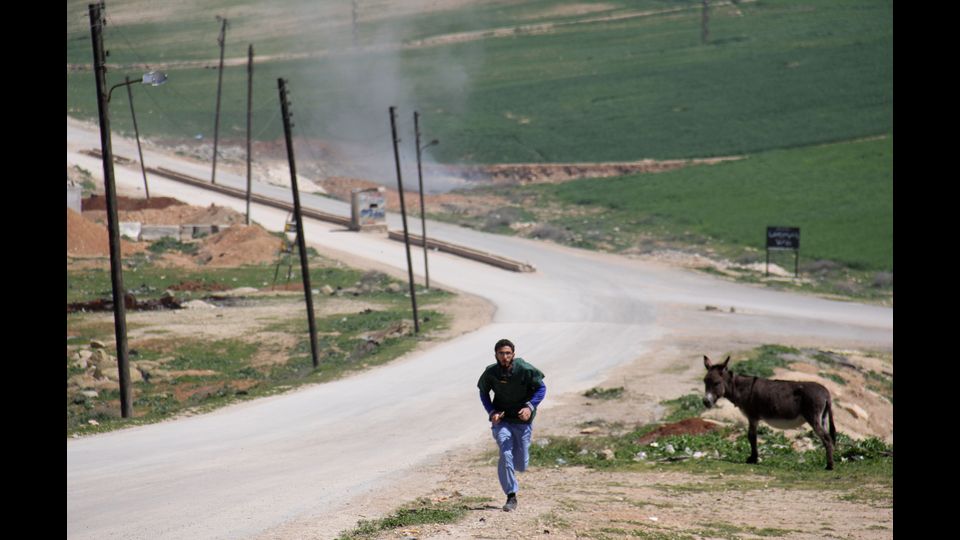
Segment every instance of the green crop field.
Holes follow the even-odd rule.
[[[808,264],[838,264],[888,288],[892,286],[893,42],[892,0],[767,0],[711,3],[708,41],[701,42],[701,2],[693,0],[613,0],[595,5],[572,0],[499,1],[439,4],[358,2],[357,45],[353,45],[350,2],[276,1],[267,8],[250,0],[221,0],[171,6],[139,0],[108,2],[105,41],[110,54],[109,85],[149,68],[167,70],[170,82],[160,87],[134,89],[140,133],[147,138],[212,138],[217,82],[219,14],[228,17],[226,57],[236,61],[224,69],[220,138],[239,143],[246,133],[246,45],[253,43],[260,61],[254,68],[253,135],[258,140],[279,140],[282,134],[276,79],[289,79],[295,136],[323,139],[360,160],[391,157],[388,106],[397,106],[402,149],[412,144],[412,111],[421,111],[424,139],[439,138],[426,159],[450,164],[538,162],[557,163],[742,156],[744,160],[671,172],[513,191],[521,201],[548,200],[576,213],[547,221],[575,246],[623,251],[635,247],[637,238],[660,234],[661,240],[702,243],[731,257],[762,256],[764,228],[769,224],[802,227],[801,258]],[[87,2],[67,2],[67,114],[96,120]],[[111,98],[112,126],[118,133],[133,133],[125,90]],[[525,216],[540,211],[527,205]],[[595,217],[584,221],[580,209]]]
[[[649,175],[637,175],[601,180],[580,180],[557,185],[538,186],[532,190],[570,204],[602,207],[605,211],[591,218],[593,228],[610,229],[615,226],[623,233],[639,229],[662,229],[674,234],[689,232],[711,238],[718,243],[764,249],[766,225],[801,227],[801,253],[804,258],[833,260],[853,269],[875,271],[893,271],[893,218],[892,137],[798,149],[778,150],[752,155],[748,159]]]
[[[135,89],[140,129],[145,137],[212,135],[216,91],[218,12],[229,16],[226,57],[242,59],[250,42],[259,54],[281,57],[255,65],[254,135],[270,141],[281,135],[276,77],[289,78],[297,135],[325,138],[383,149],[389,140],[388,105],[398,105],[402,129],[409,131],[414,108],[422,112],[425,133],[442,141],[433,156],[444,163],[553,162],[657,159],[741,154],[884,134],[892,131],[892,2],[815,0],[740,2],[737,6],[716,5],[711,9],[709,42],[700,44],[700,2],[688,1],[608,2],[592,13],[575,15],[563,10],[574,2],[494,2],[433,12],[370,13],[360,1],[359,48],[351,49],[349,3],[319,6],[298,0],[274,3],[269,11],[247,1],[222,1],[167,8],[163,18],[138,1],[108,3],[105,41],[116,67],[107,73],[111,85],[143,71],[132,64],[162,65],[171,78],[164,87]],[[245,129],[246,66],[242,63],[225,68],[221,128],[224,137],[242,137]],[[68,2],[67,63],[90,64],[92,60],[86,2]],[[68,70],[67,114],[95,119],[94,83],[89,71]],[[514,26],[512,35],[415,47],[414,40],[456,32],[487,31]],[[131,131],[125,92],[119,91],[111,101],[113,127],[120,131]],[[164,64],[184,60],[207,60],[205,67]],[[522,25],[553,23],[543,34]],[[626,17],[588,22],[605,15]],[[284,54],[309,56],[283,59]]]

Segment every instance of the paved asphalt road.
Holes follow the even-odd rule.
[[[430,281],[487,298],[497,307],[492,325],[393,363],[347,379],[230,407],[200,416],[67,441],[67,513],[69,538],[248,538],[309,515],[333,514],[349,499],[401,480],[406,472],[449,449],[485,440],[487,423],[477,398],[476,381],[483,367],[492,362],[491,344],[508,335],[546,374],[550,396],[580,392],[598,383],[610,369],[641,357],[656,341],[699,327],[706,334],[764,336],[885,349],[893,348],[893,310],[784,293],[733,283],[666,266],[521,239],[497,236],[437,223],[428,223],[429,235],[532,263],[537,273],[515,273],[441,253],[430,253]],[[345,232],[339,226],[307,220],[306,239],[320,251],[335,249],[406,271],[403,244],[380,235]],[[176,197],[192,204],[229,206],[244,212],[245,202],[151,176],[151,194]],[[97,130],[68,119],[68,160],[102,177],[101,161],[78,153],[79,149],[100,148]],[[206,179],[210,169],[145,150],[145,161]],[[254,204],[251,218],[272,230],[280,230],[287,213]],[[303,205],[349,216],[346,203],[304,194]],[[116,166],[117,182],[128,189],[143,188],[139,169]],[[135,144],[114,137],[114,153],[135,158]],[[218,171],[218,183],[245,186],[245,179]],[[287,190],[258,184],[257,192],[289,199]],[[737,312],[704,315],[704,306],[735,307]],[[422,256],[414,256],[415,272],[422,276]],[[401,228],[398,215],[388,217],[392,230]]]

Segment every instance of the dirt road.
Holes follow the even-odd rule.
[[[352,378],[223,409],[207,415],[67,441],[68,533],[69,538],[193,538],[302,537],[321,526],[329,538],[367,513],[391,509],[398,498],[413,496],[436,478],[428,467],[451,451],[483,448],[487,441],[486,419],[477,399],[476,377],[490,361],[492,344],[500,337],[510,337],[518,346],[518,354],[535,362],[548,376],[544,416],[577,398],[577,394],[631,365],[650,380],[650,400],[686,394],[699,376],[694,350],[712,353],[759,342],[891,350],[893,309],[817,299],[735,284],[662,265],[429,223],[432,236],[532,262],[539,271],[521,275],[439,253],[430,256],[432,281],[485,298],[497,306],[492,325]],[[352,233],[319,221],[305,224],[307,241],[322,253],[346,258],[351,263],[405,274],[403,245],[378,235]],[[243,211],[245,202],[152,177],[150,192],[201,205],[215,203]],[[68,120],[68,159],[100,177],[99,161],[78,153],[96,134]],[[251,216],[270,230],[280,230],[287,213],[256,205]],[[116,167],[117,181],[130,190],[143,183],[137,169]],[[178,159],[147,152],[146,160],[176,169]],[[114,138],[115,153],[130,155],[130,142]],[[344,203],[315,198],[317,203],[347,211]],[[416,274],[422,275],[422,261],[414,261]],[[705,311],[705,305],[720,306],[720,311]],[[376,496],[394,495],[389,504]]]

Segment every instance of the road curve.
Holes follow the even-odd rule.
[[[697,324],[712,332],[747,336],[766,335],[881,349],[893,348],[893,309],[789,294],[725,281],[661,265],[516,238],[503,237],[431,222],[429,235],[534,264],[537,273],[514,273],[442,253],[430,253],[431,281],[483,297],[497,307],[492,325],[347,379],[224,408],[214,413],[67,441],[67,525],[69,538],[250,538],[304,516],[333,514],[351,497],[367,493],[448,449],[486,439],[487,421],[477,398],[476,381],[483,367],[492,362],[491,345],[502,336],[516,341],[519,354],[534,361],[546,374],[551,396],[581,391],[600,381],[613,368],[641,357],[653,344]],[[306,239],[321,252],[330,248],[406,271],[403,244],[378,235],[347,232],[332,224],[306,221]],[[229,206],[244,212],[244,201],[151,176],[150,194],[176,197],[192,204]],[[68,119],[68,164],[79,164],[101,178],[102,162],[79,151],[100,146],[96,128]],[[205,178],[206,168],[145,149],[146,162]],[[254,204],[251,218],[271,230],[281,230],[286,212]],[[348,215],[346,203],[303,194],[303,204]],[[139,170],[116,166],[117,183],[129,190],[143,186]],[[132,141],[113,138],[115,154],[136,156]],[[289,199],[289,194],[274,186],[257,185],[258,193]],[[217,182],[245,185],[245,180],[223,172]],[[704,306],[735,307],[735,312],[704,314]],[[415,273],[422,275],[422,257],[414,257]],[[391,228],[400,228],[399,217],[390,215]]]

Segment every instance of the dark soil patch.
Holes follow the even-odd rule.
[[[193,280],[189,281],[182,281],[178,283],[167,288],[175,291],[222,291],[227,290],[230,288],[222,283],[212,282],[205,282]]]
[[[171,197],[153,197],[149,199],[143,198],[133,198],[117,195],[117,211],[130,211],[150,209],[162,209],[177,205],[186,205],[183,202]],[[102,195],[93,194],[82,200],[81,207],[85,210],[106,210],[106,197]]]
[[[697,435],[709,432],[719,428],[716,424],[711,423],[699,418],[689,418],[678,422],[669,424],[662,425],[655,430],[643,436],[635,442],[639,445],[645,445],[664,437],[669,436],[689,434],[690,435]]]
[[[159,299],[151,300],[138,301],[133,294],[126,292],[124,299],[124,306],[128,310],[144,311],[166,309],[179,309],[182,307],[180,303],[177,299],[170,297],[163,297]],[[111,297],[110,299],[98,299],[87,302],[76,302],[67,304],[67,313],[86,312],[113,311],[113,301]]]

